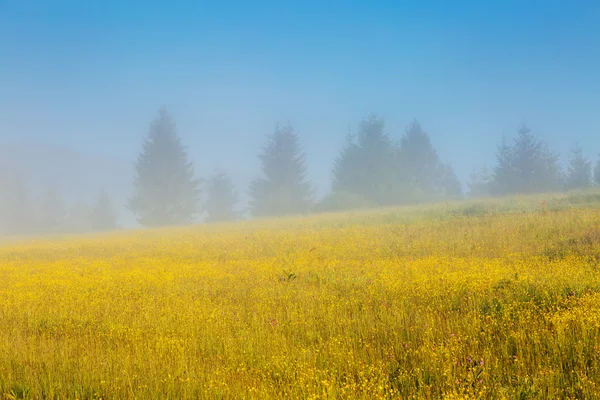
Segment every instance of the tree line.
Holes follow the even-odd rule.
[[[246,211],[253,217],[279,216],[372,207],[412,204],[470,197],[511,195],[586,188],[595,183],[600,185],[600,158],[592,174],[592,163],[584,156],[580,147],[572,148],[567,171],[561,169],[558,156],[524,124],[519,128],[513,142],[504,137],[497,148],[495,165],[490,170],[486,167],[471,174],[467,193],[463,193],[462,186],[450,163],[441,160],[428,134],[417,120],[412,121],[398,140],[387,131],[384,119],[373,113],[359,122],[355,133],[348,135],[344,146],[333,163],[330,192],[322,199],[315,199],[314,188],[307,176],[307,158],[300,141],[300,137],[291,124],[277,124],[273,132],[267,136],[258,158],[261,166],[260,174],[250,183],[247,192],[250,198]],[[208,222],[236,220],[242,214],[236,211],[238,192],[226,171],[219,171],[205,181],[195,178],[194,169],[177,134],[175,125],[168,111],[164,107],[152,125],[137,161],[133,195],[128,207],[136,216],[139,223],[145,226],[157,226],[193,223],[203,212]]]
[[[515,137],[510,141],[504,136],[496,149],[495,165],[490,169],[486,166],[471,173],[468,184],[470,197],[495,196],[552,192],[585,189],[595,185],[600,187],[600,155],[595,165],[583,154],[583,150],[579,144],[570,149],[567,168],[563,169],[560,164],[558,153],[549,150],[547,143],[536,136],[524,122],[519,128]]]
[[[466,194],[450,163],[441,160],[428,134],[417,120],[413,120],[399,137],[388,132],[383,118],[373,113],[358,122],[354,133],[347,135],[345,143],[333,163],[330,192],[321,199],[316,199],[314,187],[307,175],[307,159],[298,134],[291,124],[277,124],[273,132],[267,135],[259,154],[260,172],[246,190],[250,200],[245,208],[238,209],[239,193],[227,171],[219,170],[206,179],[199,179],[169,111],[163,107],[151,123],[135,165],[132,193],[126,205],[139,224],[146,227],[189,224],[199,222],[233,221],[245,217],[270,217],[439,201],[469,197],[497,196],[580,189],[600,184],[600,158],[594,167],[579,145],[571,149],[568,166],[562,170],[557,153],[551,151],[546,142],[538,138],[526,124],[521,125],[512,141],[504,136],[496,149],[495,164],[475,171],[470,175]],[[32,232],[86,232],[117,229],[117,212],[105,192],[101,191],[93,205],[78,201],[68,209],[55,188],[49,188],[35,208],[30,203],[23,183],[14,179],[12,187],[2,201],[1,225],[5,234],[26,234]]]
[[[462,197],[461,185],[450,164],[441,161],[428,136],[417,121],[413,121],[398,143],[386,132],[384,120],[376,115],[370,115],[358,124],[357,133],[349,136],[334,165],[331,193],[317,202],[314,187],[307,176],[307,159],[298,134],[290,123],[283,125],[277,124],[273,132],[267,136],[258,158],[261,166],[260,174],[251,181],[247,190],[250,199],[246,210],[235,210],[240,197],[227,171],[222,170],[205,180],[196,179],[194,168],[178,135],[174,121],[166,108],[162,108],[157,118],[152,122],[135,167],[134,193],[127,205],[140,224],[149,227],[195,223],[201,214],[205,215],[207,222],[236,220],[245,212],[254,217],[266,217],[402,204]]]

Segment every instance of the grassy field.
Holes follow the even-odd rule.
[[[112,234],[103,236],[22,240],[0,248],[0,397],[57,399],[262,398],[434,398],[599,398],[600,387],[600,218],[599,195],[583,195],[566,197],[510,199],[316,216],[303,218]]]

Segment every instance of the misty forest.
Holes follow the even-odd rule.
[[[186,146],[179,137],[176,123],[166,107],[162,107],[152,121],[135,165],[131,194],[125,207],[142,227],[153,227],[236,220],[251,217],[272,217],[425,203],[473,198],[566,191],[586,188],[600,184],[600,157],[594,162],[586,158],[581,147],[575,146],[568,152],[568,165],[560,165],[559,156],[526,124],[516,127],[513,135],[501,137],[495,151],[494,164],[473,170],[467,182],[460,182],[449,162],[441,160],[424,126],[417,120],[410,121],[404,132],[390,132],[386,129],[385,118],[376,114],[368,115],[358,122],[335,160],[331,160],[332,170],[322,172],[331,176],[330,192],[321,198],[315,198],[314,187],[307,177],[307,161],[302,145],[302,133],[296,131],[291,123],[277,123],[262,139],[264,144],[258,157],[261,168],[247,188],[236,188],[227,169],[219,169],[207,176],[196,170],[187,155]],[[39,193],[30,192],[27,180],[10,170],[4,170],[2,178],[4,193],[2,200],[2,232],[7,235],[20,235],[50,233],[81,233],[119,229],[119,204],[115,204],[103,187],[99,187],[95,199],[80,199],[68,204],[61,194],[60,187],[50,185]],[[239,204],[239,194],[243,189],[249,197],[247,204]]]

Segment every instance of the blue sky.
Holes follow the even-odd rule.
[[[554,149],[567,156],[569,147],[579,142],[594,162],[600,149],[600,2],[591,1],[344,1],[96,1],[56,1],[0,0],[0,142],[43,142],[69,147],[78,151],[134,161],[150,123],[161,104],[169,108],[200,176],[210,175],[217,166],[227,169],[242,186],[260,172],[256,156],[277,121],[292,121],[308,155],[310,176],[321,193],[328,189],[331,167],[346,135],[367,113],[376,112],[386,119],[388,132],[398,139],[411,119],[418,119],[430,135],[442,159],[451,162],[463,181],[473,168],[492,164],[495,148],[503,133],[512,136],[523,119]]]

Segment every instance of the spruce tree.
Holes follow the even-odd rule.
[[[306,156],[301,147],[298,137],[290,123],[282,128],[278,123],[275,132],[267,137],[267,143],[263,148],[259,158],[261,162],[262,175],[251,182],[249,189],[250,201],[250,211],[253,216],[275,216],[304,213],[309,211],[313,203],[313,190],[312,185],[307,179],[307,173]]]
[[[139,223],[144,226],[151,227],[186,224],[193,222],[198,211],[198,205],[200,192],[199,181],[195,179],[193,165],[188,160],[187,153],[176,131],[176,126],[166,108],[161,108],[158,117],[152,123],[147,137],[144,141],[142,151],[138,158],[136,165],[136,175],[134,179],[134,194],[129,202],[128,207],[135,215]]]
[[[578,144],[575,147],[571,149],[571,153],[569,159],[569,164],[567,172],[565,185],[567,190],[588,188],[590,186],[592,179],[592,169],[591,162],[583,154],[583,150]]]
[[[559,191],[563,189],[565,180],[564,177],[565,175],[559,163],[559,155],[549,149],[547,143],[543,141],[541,156],[541,168],[539,169],[536,190],[538,192]]]
[[[515,140],[513,158],[513,164],[515,171],[515,184],[514,188],[516,193],[535,193],[539,182],[535,182],[541,178],[538,173],[541,165],[542,144],[525,124],[522,124],[518,132],[518,136]]]
[[[499,195],[505,195],[513,192],[515,183],[515,173],[513,165],[513,157],[512,148],[508,145],[506,137],[504,135],[501,142],[497,147],[496,158],[496,164],[493,169],[490,184],[490,194],[498,196]]]
[[[333,176],[332,185],[332,191],[336,193],[340,192],[351,193],[369,198],[373,195],[367,192],[366,186],[362,180],[366,174],[362,169],[364,168],[361,162],[360,146],[354,140],[354,136],[349,133],[346,137],[346,142],[339,155],[335,160],[332,172]]]
[[[208,180],[207,187],[207,200],[204,208],[207,214],[207,222],[228,221],[234,220],[239,216],[234,209],[238,201],[238,195],[235,190],[234,184],[225,171],[219,170]]]
[[[462,184],[456,175],[450,163],[446,163],[441,165],[441,186],[443,190],[443,195],[445,198],[457,200],[462,198],[463,194]]]
[[[558,164],[558,155],[549,150],[546,143],[538,139],[527,125],[522,124],[515,139],[512,157],[515,179],[512,192],[525,194],[528,193],[537,193],[559,189],[560,184],[560,168]]]
[[[384,120],[375,114],[372,114],[360,121],[357,134],[347,136],[345,146],[336,160],[332,171],[333,175],[332,189],[334,193],[344,193],[356,195],[376,205],[387,205],[401,202],[402,197],[401,182],[397,150],[389,136],[385,131]]]
[[[442,184],[444,177],[444,168],[440,161],[439,157],[431,142],[429,135],[423,129],[419,122],[415,120],[410,124],[401,140],[400,149],[400,156],[402,163],[402,167],[408,175],[411,186],[419,192],[423,200],[431,200],[439,197],[442,190]]]
[[[514,194],[518,193],[525,194],[556,190],[560,188],[560,181],[561,171],[558,161],[558,155],[550,151],[546,143],[538,139],[527,125],[522,124],[512,146],[508,145],[504,137],[497,149],[496,158],[497,162],[493,172],[492,187],[492,194],[497,195]]]
[[[92,207],[90,215],[90,223],[92,231],[108,231],[118,229],[118,218],[117,213],[105,189],[102,187]]]

